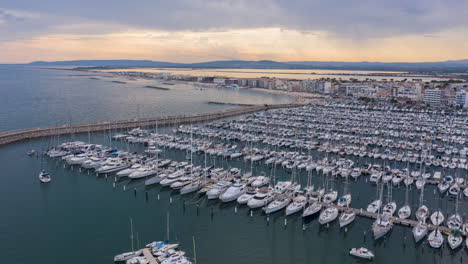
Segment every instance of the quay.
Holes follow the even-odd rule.
[[[360,216],[368,218],[377,219],[378,215],[378,213],[373,213],[361,208],[362,209],[348,207],[344,207],[334,204],[329,204],[322,202],[317,202],[320,204],[325,207],[334,207],[338,209],[340,211],[349,211],[353,212],[357,215],[355,216]],[[418,221],[409,219],[403,219],[398,217],[392,216],[391,215],[390,220],[395,224],[397,224],[405,226],[412,227],[416,226],[418,223]],[[445,226],[438,226],[438,227],[432,224],[428,223],[426,224],[429,231],[430,231],[434,230],[438,228],[441,232],[446,234],[451,232],[450,228],[449,228]],[[468,237],[468,234],[464,233],[461,234]]]
[[[0,146],[31,139],[53,136],[84,133],[110,130],[134,128],[141,127],[170,126],[183,124],[203,122],[226,118],[236,116],[273,109],[284,108],[290,108],[303,106],[305,104],[279,104],[267,105],[265,104],[226,110],[222,111],[189,115],[184,115],[168,116],[153,118],[146,118],[127,120],[109,121],[80,124],[56,126],[31,128],[0,133]]]

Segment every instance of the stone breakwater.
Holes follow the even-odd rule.
[[[159,126],[170,126],[182,124],[203,122],[208,121],[242,115],[272,109],[298,107],[304,104],[275,104],[273,105],[259,105],[214,112],[189,115],[163,116],[163,117],[126,120],[109,121],[89,123],[44,127],[40,127],[18,130],[4,132],[0,133],[0,146],[26,140],[44,137],[84,133],[129,128]]]

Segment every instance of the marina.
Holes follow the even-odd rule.
[[[328,144],[337,134],[328,135],[314,134],[314,124],[321,124],[304,120],[299,124],[312,124],[306,127],[298,125],[294,114],[301,113],[302,118],[314,110],[313,118],[319,118],[320,111],[328,115],[341,106],[332,104],[275,109],[225,121],[218,121],[197,126],[180,125],[166,135],[137,128],[125,133],[113,134],[111,144],[144,146],[146,154],[131,153],[98,145],[75,142],[65,143],[47,152],[49,157],[60,157],[72,167],[77,157],[83,157],[82,162],[95,156],[104,165],[96,165],[95,169],[98,173],[101,166],[114,166],[118,170],[108,169],[95,175],[114,173],[139,164],[133,172],[144,171],[143,167],[152,168],[137,178],[144,178],[144,187],[159,183],[164,188],[170,188],[183,195],[192,194],[193,198],[206,193],[207,200],[221,199],[221,203],[240,203],[234,207],[236,212],[238,207],[257,196],[267,202],[259,206],[247,202],[247,206],[268,218],[286,209],[286,216],[303,211],[303,218],[309,218],[308,207],[319,208],[311,214],[320,214],[319,223],[327,226],[339,217],[340,227],[348,231],[348,225],[354,221],[356,216],[373,219],[374,238],[378,240],[387,236],[393,225],[405,226],[417,230],[422,223],[426,229],[430,246],[438,249],[442,244],[433,244],[435,237],[450,236],[449,243],[452,248],[458,247],[465,241],[468,230],[468,221],[464,222],[457,212],[459,208],[466,208],[467,187],[466,180],[466,148],[465,144],[466,126],[457,116],[446,117],[452,124],[450,130],[432,131],[436,127],[448,127],[437,123],[418,130],[429,134],[416,136],[405,134],[404,124],[395,124],[395,131],[403,131],[397,135],[387,130],[387,137],[400,138],[411,137],[411,141],[392,146],[392,140],[384,140],[384,146],[373,138],[365,140],[369,143],[363,145],[358,136],[345,138],[352,144],[360,144],[364,146],[342,145],[335,151],[335,146]],[[439,198],[455,204],[456,213],[448,216],[448,222],[434,220],[434,216],[426,223],[428,217],[418,218],[422,205],[414,209],[417,220],[411,214],[411,207],[399,210],[396,217],[397,205],[392,197],[392,189],[404,188],[418,195],[424,193],[424,185],[433,185],[440,194]],[[380,193],[379,204],[375,209],[351,206],[351,193],[347,192],[364,176],[366,185]],[[183,153],[187,161],[177,161],[165,158],[165,152]],[[394,115],[423,116],[428,113],[406,113],[393,108]],[[376,108],[360,112],[376,115],[390,109]],[[452,193],[446,192],[445,184],[459,188]],[[290,135],[281,127],[299,127]],[[284,172],[282,177],[289,174],[289,179],[277,179],[276,173]],[[374,126],[368,126],[367,134],[376,135]],[[343,182],[343,192],[339,192],[333,186]],[[258,163],[262,163],[263,175],[258,176]],[[378,231],[382,223],[382,219],[386,220],[385,231]],[[114,176],[114,187],[123,180]],[[443,214],[435,208],[430,208],[436,212],[436,218]],[[321,183],[317,186],[312,184],[312,178]],[[327,131],[344,132],[329,127]],[[385,203],[382,195],[386,189],[387,194]],[[372,124],[372,119],[366,117],[368,124]],[[262,193],[271,193],[271,197],[262,195]],[[420,241],[419,236],[414,235],[416,242]],[[286,124],[277,125],[280,119]],[[306,178],[307,185],[300,185]],[[328,126],[333,119],[328,118]],[[134,178],[132,171],[128,177]],[[454,235],[462,239],[454,240]],[[445,134],[453,135],[446,139]],[[406,119],[398,116],[394,119]],[[431,151],[438,154],[431,156]],[[198,162],[194,162],[195,154]]]

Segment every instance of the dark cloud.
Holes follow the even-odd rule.
[[[236,28],[273,27],[298,30],[303,32],[324,31],[341,38],[365,39],[397,36],[409,34],[427,35],[444,30],[468,25],[468,1],[462,0],[292,0],[162,0],[82,0],[78,1],[66,0],[50,0],[46,1],[26,0],[14,0],[3,4],[0,13],[0,34],[9,33],[14,37],[25,36],[34,32],[67,31],[82,33],[98,33],[125,27],[135,27],[151,29],[204,31],[209,30],[224,30]],[[38,17],[28,17],[16,16],[4,10],[20,10],[41,15]],[[99,27],[83,28],[59,28],[64,24],[73,24],[80,25],[80,23],[99,24]]]

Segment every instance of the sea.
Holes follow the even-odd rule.
[[[0,158],[2,183],[0,187],[0,247],[2,251],[2,263],[25,264],[29,263],[44,264],[57,263],[78,264],[87,263],[96,264],[113,263],[113,255],[143,247],[147,243],[160,240],[178,241],[188,257],[196,259],[197,263],[210,264],[328,263],[332,264],[351,263],[467,263],[467,252],[464,247],[452,252],[445,241],[442,249],[431,249],[426,241],[415,245],[410,228],[396,225],[384,239],[373,241],[371,227],[373,220],[359,217],[345,229],[340,229],[337,220],[328,226],[321,226],[316,218],[302,219],[299,215],[285,216],[283,211],[267,216],[259,210],[250,211],[248,207],[208,200],[196,194],[182,195],[161,186],[145,187],[143,181],[115,180],[113,175],[97,176],[92,172],[81,171],[78,167],[65,166],[59,159],[46,158],[41,155],[27,156],[26,152],[31,149],[41,152],[61,142],[77,140],[103,144],[115,148],[143,152],[144,146],[109,140],[113,133],[101,132],[83,135],[72,135],[27,141],[0,147]],[[119,79],[110,75],[48,69],[22,68],[0,68],[0,130],[5,131],[32,127],[177,114],[199,113],[227,109],[236,106],[207,104],[207,100],[237,103],[283,103],[291,101],[289,97],[247,90],[217,89],[197,90],[186,84],[171,84],[168,91],[144,88],[148,85],[163,85],[154,81]],[[252,165],[241,160],[231,160],[195,155],[194,163],[212,165],[228,169],[236,167],[244,171],[252,169],[255,175],[263,174],[286,180],[292,177],[291,173],[280,168],[274,170],[260,162]],[[345,186],[353,194],[352,207],[364,208],[377,197],[376,187],[367,182],[365,176]],[[439,208],[447,215],[455,211],[455,200],[451,197],[437,195],[435,185],[425,188],[425,203],[432,210]],[[375,252],[376,258],[371,262],[356,259],[348,254],[350,248],[363,246]],[[186,160],[187,152],[175,150],[165,150],[160,156],[180,161]],[[405,187],[392,188],[392,195],[398,206],[402,206],[405,200]],[[53,176],[50,184],[41,184],[36,177],[42,168]],[[419,200],[419,191],[411,190],[407,199],[415,212]],[[327,182],[341,194],[345,188],[344,182],[340,179]],[[458,210],[466,220],[468,211],[467,200],[460,199]],[[324,177],[315,173],[310,176],[315,187],[324,184]],[[308,176],[306,172],[298,172],[298,180],[305,185]],[[154,128],[160,133],[172,133],[171,128]],[[312,152],[313,158],[321,158],[324,153]],[[359,166],[372,160],[355,160]],[[132,240],[130,220],[133,224]]]

